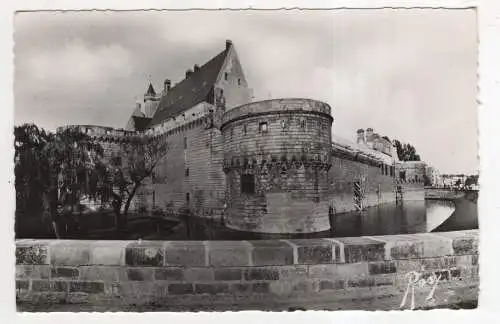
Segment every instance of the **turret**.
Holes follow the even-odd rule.
[[[145,105],[144,111],[145,117],[150,118],[152,118],[156,110],[158,102],[158,99],[156,95],[156,91],[154,89],[153,85],[149,82],[149,86],[144,96],[144,101]]]

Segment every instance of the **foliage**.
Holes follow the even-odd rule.
[[[107,175],[101,197],[103,202],[109,202],[112,204],[116,217],[117,228],[119,229],[126,226],[128,213],[133,199],[147,178],[153,178],[155,168],[158,163],[166,154],[168,150],[168,144],[159,140],[152,140],[145,136],[135,136],[128,139],[126,143],[121,146],[119,155],[113,156],[108,163],[106,173]]]
[[[15,177],[16,199],[16,215],[22,215],[23,213],[36,214],[42,213],[50,218],[54,233],[58,238],[61,225],[64,221],[61,217],[65,209],[72,212],[79,204],[82,198],[96,196],[99,179],[104,179],[102,172],[104,170],[101,160],[103,151],[101,146],[85,134],[76,129],[69,128],[55,134],[46,131],[33,124],[25,124],[14,128],[15,142]],[[20,218],[15,221],[22,221]]]
[[[472,176],[468,176],[465,181],[465,186],[467,187],[471,187],[473,185],[478,185],[478,175],[470,175]]]
[[[419,154],[416,153],[416,151],[415,147],[408,143],[402,143],[398,140],[394,140],[394,144],[396,148],[397,154],[400,161],[419,161],[421,160]]]

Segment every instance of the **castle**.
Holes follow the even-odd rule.
[[[157,93],[150,82],[142,103],[138,103],[124,129],[95,126],[75,126],[100,139],[109,156],[119,154],[120,146],[128,134],[137,133],[168,142],[170,146],[169,154],[157,165],[153,179],[145,185],[135,202],[136,208],[157,209],[173,213],[188,207],[192,216],[222,219],[227,227],[238,230],[265,233],[309,233],[329,230],[331,215],[396,201],[397,169],[397,155],[391,142],[370,129],[359,129],[353,142],[332,135],[333,118],[328,104],[314,100],[297,98],[267,100],[254,102],[234,45],[228,40],[223,51],[201,66],[197,65],[186,71],[185,78],[174,85],[168,78],[161,93]]]

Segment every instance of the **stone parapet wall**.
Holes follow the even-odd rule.
[[[273,99],[255,102],[254,102],[236,107],[226,112],[223,117],[222,121],[223,125],[229,122],[234,121],[241,117],[246,118],[247,115],[270,114],[275,114],[279,112],[287,113],[291,113],[299,111],[311,113],[316,113],[330,115],[331,113],[331,109],[329,105],[325,103],[316,100],[300,98],[285,98],[283,99]]]
[[[436,296],[446,295],[447,287],[478,287],[478,230],[455,232],[368,237],[261,241],[198,241],[176,242],[150,241],[80,241],[20,240],[16,242],[16,290],[19,303],[29,304],[58,303],[103,306],[119,306],[129,310],[139,305],[162,305],[169,307],[175,305],[185,310],[197,307],[219,305],[217,309],[222,310],[238,304],[260,303],[263,308],[268,301],[291,302],[298,299],[309,300],[326,296],[332,301],[348,296],[353,300],[362,300],[367,292],[373,295],[375,303],[389,293],[400,302],[408,283],[408,274],[414,270],[423,280],[435,275],[441,278],[436,290]],[[424,283],[421,288],[415,290],[429,292],[430,288]]]

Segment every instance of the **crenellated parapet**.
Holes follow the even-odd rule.
[[[293,154],[287,153],[280,156],[269,154],[261,154],[241,156],[237,155],[224,158],[224,172],[228,172],[231,170],[240,170],[244,172],[252,170],[255,172],[260,172],[263,170],[273,170],[288,171],[294,169],[309,169],[328,170],[331,166],[331,155],[326,152],[314,154],[305,153],[303,154]]]

